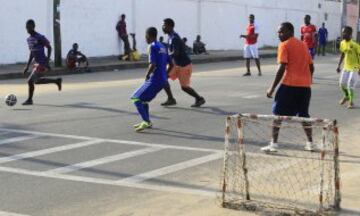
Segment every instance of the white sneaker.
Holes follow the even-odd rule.
[[[314,146],[312,142],[307,141],[304,148],[305,151],[314,151]]]
[[[271,143],[267,146],[261,148],[261,151],[268,152],[277,152],[278,144],[273,142],[269,142]]]

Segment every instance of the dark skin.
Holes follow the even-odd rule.
[[[275,90],[278,85],[282,79],[286,69],[286,63],[280,63],[277,72],[275,79],[270,87],[267,91],[266,95],[268,98],[272,98]],[[287,41],[289,39],[294,36],[294,33],[290,31],[286,28],[284,26],[280,26],[278,30],[278,36],[281,42]],[[281,122],[276,120],[273,123],[273,127],[272,132],[273,142],[277,143],[280,128]],[[312,142],[312,129],[310,124],[304,122],[302,124],[304,128],[305,133],[309,142]],[[314,72],[314,68],[313,64],[309,64],[310,71],[312,76]]]
[[[26,27],[28,34],[33,35],[36,33],[35,29],[35,25],[27,24]],[[26,74],[28,72],[29,68],[30,65],[33,60],[34,57],[33,57],[31,52],[30,52],[28,61],[26,67],[24,69],[23,73]],[[48,44],[45,45],[45,46],[47,49],[47,65],[49,65],[50,55],[51,57],[52,47]]]
[[[244,39],[248,38],[253,37],[257,39],[258,38],[258,34],[253,34],[255,35],[240,35],[240,38],[246,38]],[[249,17],[249,22],[250,24],[254,24],[255,17],[251,15]]]
[[[345,41],[349,42],[352,38],[352,32],[345,28],[342,31],[342,37]],[[342,53],[339,61],[337,69],[336,68],[337,73],[340,73],[341,71],[341,66],[344,59],[345,55],[346,54]],[[359,73],[360,75],[360,70]]]
[[[311,17],[308,15],[307,14],[304,18],[304,23],[307,27],[308,26],[311,24]],[[315,42],[317,39],[317,35],[315,32],[314,38],[315,36]],[[303,40],[303,35],[301,35],[301,40]]]
[[[275,79],[271,86],[267,91],[267,94],[266,94],[268,98],[272,98],[273,93],[283,77],[286,67],[286,63],[280,63],[279,65]],[[283,42],[289,39],[294,36],[294,33],[291,32],[282,26],[280,26],[278,30],[278,36],[281,42]],[[313,63],[309,65],[311,75],[313,75],[314,69]]]
[[[164,33],[169,35],[170,34],[174,32],[174,28],[166,23],[165,21],[162,26],[162,29]],[[169,53],[169,55],[177,56],[179,55],[179,51],[175,49],[173,52],[174,53]]]

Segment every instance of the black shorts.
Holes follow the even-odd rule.
[[[289,116],[310,117],[309,112],[309,108],[311,96],[311,87],[294,87],[283,85],[281,85],[277,91],[275,97],[273,105],[273,115]]]

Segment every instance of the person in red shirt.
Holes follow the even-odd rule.
[[[311,24],[311,16],[309,15],[305,15],[304,20],[304,24],[305,25],[301,26],[301,40],[307,45],[308,49],[309,52],[313,60],[315,55],[317,42],[317,30],[315,25]]]
[[[258,37],[259,35],[259,31],[258,27],[255,23],[255,16],[252,14],[250,14],[249,19],[249,24],[247,27],[246,31],[246,35],[240,35],[240,38],[244,38],[245,39],[244,52],[244,58],[246,59],[246,63],[247,71],[244,75],[245,76],[249,76],[251,75],[250,68],[250,60],[251,58],[255,59],[255,62],[258,69],[258,75],[261,76],[261,72],[259,56],[257,44]]]
[[[278,32],[278,36],[281,42],[278,48],[278,59],[279,67],[275,79],[267,92],[267,97],[271,98],[277,86],[281,82],[280,86],[277,90],[274,101],[273,108],[273,114],[281,116],[295,116],[307,118],[310,117],[309,112],[309,108],[311,96],[311,91],[312,77],[314,70],[313,62],[305,44],[294,37],[294,28],[292,24],[288,22],[285,22],[280,25]],[[278,147],[277,141],[280,129],[281,121],[277,120],[273,121],[272,135],[272,139],[269,146],[261,148],[262,151],[269,152],[276,152]],[[312,129],[310,124],[304,122],[303,125],[307,139],[305,146],[305,150],[309,151],[313,151]]]
[[[123,41],[124,47],[124,55],[129,55],[131,51],[130,49],[130,45],[127,32],[125,18],[126,18],[125,14],[122,14],[121,17],[116,26],[116,29],[118,33],[119,38]],[[120,57],[122,57],[121,55]]]

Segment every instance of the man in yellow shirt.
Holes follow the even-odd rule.
[[[337,70],[338,74],[341,70],[340,82],[340,87],[344,93],[344,97],[339,101],[340,105],[342,105],[349,101],[348,107],[346,107],[350,109],[354,107],[354,91],[357,82],[359,78],[360,70],[360,45],[356,42],[352,40],[352,28],[348,26],[345,26],[342,31],[343,40],[341,42],[340,47],[341,55]],[[342,71],[340,68],[343,61],[344,63]]]

